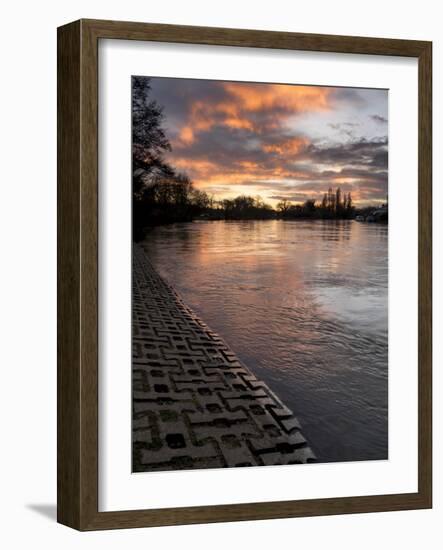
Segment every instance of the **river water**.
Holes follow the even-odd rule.
[[[301,421],[303,432],[320,461],[340,461],[386,459],[388,450],[388,229],[386,225],[361,223],[353,221],[205,221],[156,227],[148,235],[144,244],[154,265],[162,276],[177,289],[187,304],[214,330],[220,334],[244,363],[276,393]]]

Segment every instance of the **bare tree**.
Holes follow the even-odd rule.
[[[276,206],[277,209],[280,214],[284,216],[289,210],[291,206],[291,202],[285,199],[281,200]]]

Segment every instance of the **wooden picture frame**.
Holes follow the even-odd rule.
[[[372,38],[321,35],[91,20],[80,20],[58,28],[58,522],[80,530],[89,530],[279,518],[428,508],[432,506],[431,332],[432,238],[431,200],[432,194],[432,46],[431,42]],[[419,143],[419,326],[418,389],[419,393],[418,492],[414,493],[288,501],[110,512],[98,511],[98,188],[98,43],[99,39],[116,39],[311,51],[412,57],[418,59],[419,115],[418,125]]]

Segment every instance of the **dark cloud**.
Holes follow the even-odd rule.
[[[386,169],[387,171],[388,165],[388,152],[387,147],[379,150],[375,152],[369,164],[373,167],[375,168]]]
[[[286,200],[292,202],[303,202],[309,199],[313,199],[317,200],[317,197],[313,196],[312,193],[298,193],[291,192],[284,194],[270,195],[269,198],[273,200],[279,201]]]
[[[336,131],[339,135],[344,136],[350,139],[353,139],[355,135],[355,128],[359,127],[359,123],[345,122],[340,123],[329,123],[328,125],[331,129]]]
[[[362,95],[359,89],[353,88],[332,88],[332,97],[335,103],[348,105],[351,104],[355,106],[360,107],[366,103],[366,99]]]
[[[313,143],[309,146],[304,154],[305,158],[309,158],[316,162],[328,164],[335,164],[340,163],[348,165],[370,165],[375,163],[386,162],[387,168],[387,148],[388,142],[387,137],[371,139],[364,138],[341,144],[332,144],[319,146]]]
[[[156,99],[164,108],[164,112],[168,125],[172,127],[174,123],[180,125],[184,123],[193,104],[200,101],[204,101],[210,104],[226,99],[226,94],[224,90],[217,81],[211,81],[192,79],[160,78],[153,77],[150,80],[152,91],[152,97]]]
[[[388,122],[387,118],[384,117],[376,114],[370,115],[370,117],[373,121],[374,121],[380,124],[387,124]]]

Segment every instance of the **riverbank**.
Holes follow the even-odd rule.
[[[206,326],[154,269],[141,245],[135,244],[133,248],[133,349],[132,366],[133,388],[133,472],[147,471],[307,463],[316,459],[301,432],[299,423],[294,415],[263,382],[255,377],[219,336]]]

